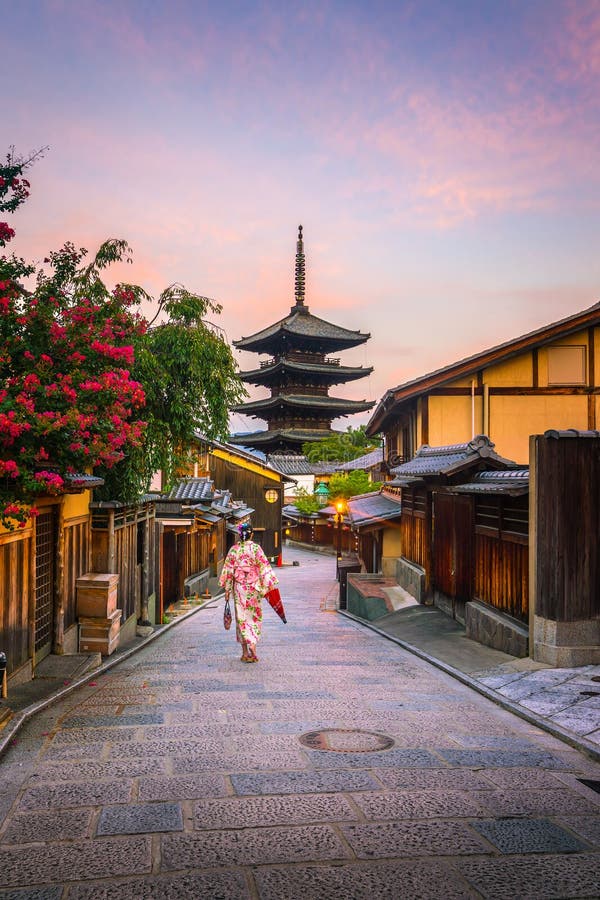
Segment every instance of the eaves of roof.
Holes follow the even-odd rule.
[[[104,479],[100,477],[84,473],[72,473],[63,476],[66,487],[68,493],[78,493],[90,489],[104,485]]]
[[[231,410],[248,414],[256,414],[278,408],[296,408],[321,409],[339,413],[364,411],[373,407],[374,401],[362,401],[318,395],[283,394],[278,395],[234,406]]]
[[[214,485],[212,480],[208,478],[198,478],[192,477],[180,479],[174,486],[167,496],[170,501],[194,501],[198,502],[202,501],[211,500],[214,494]]]
[[[305,443],[317,441],[329,436],[343,433],[334,430],[314,429],[315,430],[303,429],[276,429],[272,430],[265,430],[248,433],[233,434],[230,440],[234,443],[238,441],[241,445],[262,443],[267,445],[279,439],[292,441],[298,443]]]
[[[371,374],[373,370],[372,366],[367,367],[337,366],[325,363],[312,363],[298,362],[287,359],[280,359],[275,361],[270,365],[264,365],[257,369],[240,372],[240,378],[244,381],[250,383],[262,383],[270,380],[270,376],[287,371],[298,373],[326,376],[324,380],[334,384],[362,378]]]
[[[348,499],[346,505],[346,511],[342,517],[343,522],[355,528],[370,527],[374,525],[399,518],[402,512],[401,499],[393,499],[379,491],[355,496]],[[336,507],[331,505],[325,508],[320,512],[334,518],[337,514]]]
[[[366,427],[366,435],[374,435],[381,429],[391,411],[404,402],[426,393],[446,383],[472,374],[481,369],[508,359],[524,351],[534,349],[545,344],[595,324],[600,324],[600,302],[587,309],[541,328],[461,360],[388,390],[379,402]]]
[[[383,448],[378,448],[355,459],[338,465],[336,471],[352,471],[358,469],[368,469],[380,465],[383,461]]]
[[[499,471],[489,471],[477,473],[470,482],[454,486],[448,489],[453,493],[522,496],[529,492],[529,468],[524,469]]]
[[[232,342],[234,347],[241,349],[251,349],[255,346],[267,343],[274,338],[285,335],[303,338],[320,338],[340,345],[355,346],[366,341],[370,338],[370,334],[343,328],[313,315],[308,312],[308,308],[304,307],[301,311],[294,310],[287,316],[260,331]]]
[[[278,471],[285,475],[313,475],[311,465],[303,454],[271,454],[268,458],[269,464]]]
[[[249,462],[277,475],[282,475],[279,471],[268,463],[264,458],[247,450],[243,450],[231,443],[218,441],[218,440],[208,438],[200,432],[195,432],[195,439],[203,443],[212,448],[217,449],[237,457],[244,461]]]
[[[478,435],[470,441],[460,444],[435,447],[425,445],[420,448],[413,459],[391,470],[391,474],[395,476],[389,484],[393,486],[406,486],[430,478],[450,477],[484,461],[490,469],[515,469],[517,464],[495,453],[493,442],[486,435]]]

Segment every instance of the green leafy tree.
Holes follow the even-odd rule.
[[[317,512],[320,508],[320,505],[315,495],[310,493],[304,488],[299,488],[297,492],[294,504],[300,513],[307,516]]]
[[[334,433],[330,436],[320,441],[303,444],[302,451],[310,462],[335,461],[345,462],[350,461],[380,446],[381,442],[377,439],[367,437],[365,433],[365,426],[361,425],[356,428],[348,427],[345,433]]]
[[[347,499],[353,496],[370,492],[378,491],[381,487],[381,482],[371,482],[367,473],[364,470],[358,469],[347,474],[343,473],[337,473],[332,476],[329,482],[330,497],[333,501],[338,498],[342,498]]]
[[[172,285],[159,297],[158,306],[165,319],[161,323],[150,326],[136,346],[135,362],[132,371],[134,377],[143,385],[146,396],[145,416],[147,423],[144,444],[118,465],[106,480],[103,493],[115,497],[117,492],[132,500],[141,489],[146,491],[154,472],[161,470],[167,486],[185,465],[194,433],[200,431],[210,438],[227,440],[229,433],[228,420],[229,408],[242,400],[247,394],[237,372],[237,365],[222,332],[206,320],[207,315],[218,315],[223,307],[210,299],[188,291],[180,285]]]

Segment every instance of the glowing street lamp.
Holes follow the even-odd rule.
[[[342,557],[342,526],[343,514],[346,508],[345,500],[336,500],[335,506],[337,513],[336,512],[337,528],[337,556],[338,564]]]

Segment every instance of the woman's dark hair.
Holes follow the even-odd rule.
[[[247,522],[242,524],[238,528],[238,532],[240,536],[240,540],[243,541],[251,539],[253,534],[253,529],[250,523]]]

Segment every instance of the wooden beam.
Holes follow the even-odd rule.
[[[429,411],[428,396],[426,395],[421,398],[421,444],[429,444]]]

